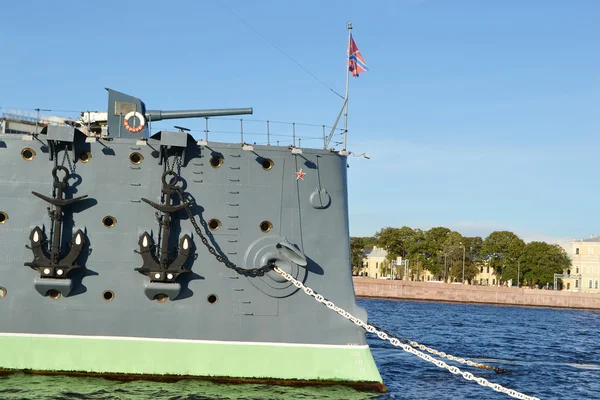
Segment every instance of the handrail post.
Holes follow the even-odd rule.
[[[270,133],[269,122],[268,120],[266,121],[267,127],[267,136],[268,146],[270,146]]]
[[[209,124],[209,117],[204,118],[206,119],[205,134],[205,140],[208,144],[208,140]]]

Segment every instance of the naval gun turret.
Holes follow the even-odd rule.
[[[148,122],[172,119],[199,118],[205,118],[223,116],[253,114],[252,108],[215,109],[199,110],[174,110],[170,111],[160,110],[146,110],[145,104],[140,99],[106,88],[109,93],[108,110],[106,118],[107,129],[103,132],[102,136],[107,136],[113,138],[144,138],[148,136]],[[91,121],[85,121],[85,113],[83,116],[83,123],[88,123]]]

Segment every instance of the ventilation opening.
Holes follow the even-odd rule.
[[[274,162],[270,159],[263,159],[261,162],[261,164],[264,170],[271,170],[274,165]]]
[[[215,294],[209,294],[207,297],[207,301],[211,304],[213,304],[217,302],[218,300],[218,296]]]
[[[168,298],[168,296],[166,294],[160,293],[154,296],[154,300],[155,300],[160,303],[164,303]]]
[[[109,216],[105,216],[102,221],[103,225],[108,228],[110,228],[114,227],[117,221],[115,217]]]
[[[30,148],[24,148],[21,153],[23,159],[27,161],[29,161],[33,160],[36,154],[34,150]]]
[[[218,168],[223,164],[223,160],[222,158],[217,156],[213,156],[210,160],[210,163],[213,168]]]
[[[103,292],[102,296],[104,300],[109,301],[113,300],[115,295],[113,291],[108,290]]]
[[[60,298],[61,297],[61,293],[57,290],[55,289],[51,289],[46,292],[46,295],[52,299],[56,300]]]
[[[137,152],[134,152],[130,154],[129,159],[131,163],[135,165],[139,165],[143,160],[143,155]]]
[[[83,163],[87,163],[91,158],[91,153],[89,152],[81,152],[78,157],[81,162]]]
[[[272,228],[273,226],[271,222],[267,221],[262,221],[259,226],[261,231],[264,232],[269,232]]]
[[[1,286],[0,287],[0,298],[2,298],[6,296],[7,292],[5,288]]]
[[[217,219],[211,219],[208,223],[209,228],[214,231],[219,229],[221,225],[221,222]]]
[[[5,224],[8,219],[8,215],[4,212],[0,211],[0,224]]]

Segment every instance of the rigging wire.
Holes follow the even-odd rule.
[[[238,19],[249,28],[281,53],[291,61],[332,92],[338,96],[342,99],[346,99],[344,97],[312,73],[275,44],[263,35],[242,18],[221,2],[221,0],[214,0],[218,3],[225,9]]]

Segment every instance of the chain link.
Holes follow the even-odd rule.
[[[239,267],[220,254],[209,242],[208,238],[204,234],[197,222],[191,208],[196,202],[192,199],[188,198],[181,187],[175,187],[175,191],[179,197],[181,204],[183,204],[187,215],[196,232],[204,245],[213,256],[221,263],[240,274],[251,277],[262,276],[273,269],[274,265],[270,264],[257,268],[253,268],[247,269]],[[200,222],[205,231],[208,231],[208,227],[206,221],[200,216]],[[176,157],[173,164],[177,163],[178,168],[182,167],[180,157]]]
[[[62,166],[66,165],[65,164],[65,159],[67,162],[69,167],[69,171],[72,173],[76,172],[75,171],[74,163],[73,165],[71,162],[71,160],[69,154],[68,154],[69,152],[67,147],[65,147],[64,152],[64,154],[62,162]]]
[[[437,355],[443,355],[447,358],[455,361],[464,360],[466,365],[471,365],[463,359],[455,357],[449,358],[447,354],[429,348],[412,341],[408,343],[404,343],[400,338],[394,337],[383,331],[378,329],[372,324],[368,324],[339,307],[319,294],[296,279],[291,275],[274,265],[273,270],[282,276],[298,288],[303,290],[309,296],[314,297],[316,301],[323,304],[340,315],[366,330],[368,332],[377,335],[380,339],[388,341],[393,345],[401,348],[405,351],[412,354],[441,368],[446,369],[453,374],[460,375],[465,379],[469,381],[474,381],[480,385],[485,387],[489,387],[496,391],[509,395],[510,397],[529,400],[539,400],[538,398],[526,395],[487,380],[481,377],[477,377],[471,373],[466,371],[461,371],[458,367],[448,365],[444,361],[436,359],[416,349],[415,347],[427,351],[431,350]],[[477,363],[471,362],[475,367]]]

